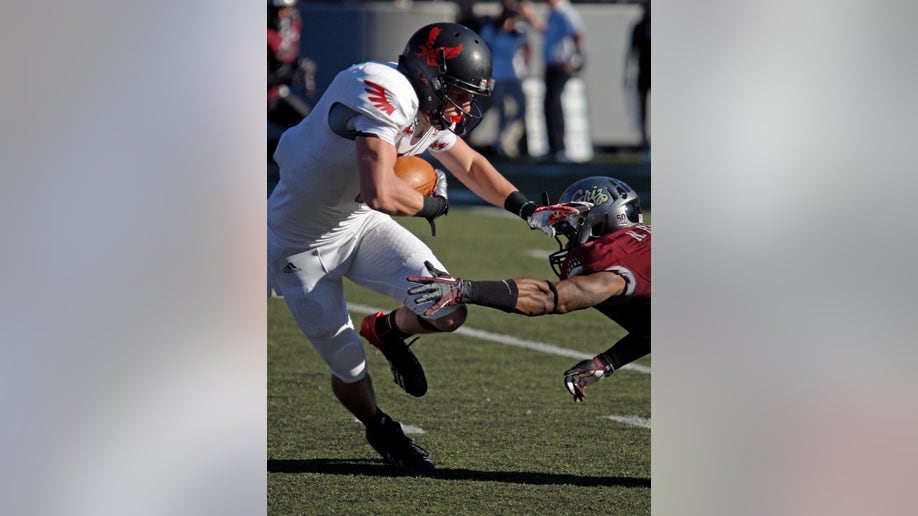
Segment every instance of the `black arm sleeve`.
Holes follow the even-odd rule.
[[[619,340],[611,347],[602,353],[611,363],[615,370],[633,361],[650,353],[651,351],[651,342],[649,336],[641,336],[633,334],[628,334]]]
[[[501,281],[469,281],[467,291],[468,303],[499,309],[506,312],[511,313],[515,311],[515,307],[518,296],[518,288],[516,284],[513,280],[503,280]]]
[[[513,191],[506,199],[504,203],[504,208],[508,211],[520,217],[525,220],[535,211],[536,203],[530,200],[524,195],[518,191]]]

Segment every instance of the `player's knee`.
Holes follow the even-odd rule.
[[[457,307],[457,309],[445,316],[437,319],[431,319],[427,321],[437,328],[436,329],[442,332],[452,332],[459,328],[465,321],[467,317],[468,311],[466,306],[462,305]]]
[[[332,374],[346,383],[353,383],[363,378],[366,374],[366,357],[362,343],[356,332],[348,326],[344,326],[333,332],[317,335],[310,335],[309,339],[329,369]]]
[[[362,345],[359,340],[355,342],[351,341],[344,345],[339,347],[332,357],[328,364],[331,373],[346,383],[351,383],[361,380],[366,374],[366,362],[365,353]]]

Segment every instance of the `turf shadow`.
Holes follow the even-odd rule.
[[[591,487],[602,486],[638,487],[650,488],[651,482],[650,478],[589,476],[558,473],[508,471],[484,471],[459,468],[442,468],[429,472],[407,471],[393,468],[381,460],[369,459],[268,459],[266,471],[274,473],[313,473],[349,475],[384,476],[388,477],[403,476],[422,476],[446,480],[469,480],[538,485],[570,485]]]

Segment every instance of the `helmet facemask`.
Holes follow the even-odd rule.
[[[440,130],[447,129],[460,136],[464,136],[471,132],[481,121],[484,115],[484,111],[478,101],[480,97],[490,96],[490,89],[480,93],[473,92],[455,85],[448,85],[441,96],[441,108],[430,113],[431,124]],[[459,113],[451,117],[447,117],[444,113],[451,106]],[[469,96],[469,107],[467,112],[463,107],[465,96]],[[459,102],[454,98],[460,97]],[[462,93],[457,94],[457,90]]]
[[[559,245],[559,250],[549,255],[549,261],[553,270],[557,276],[561,277],[561,265],[569,252],[573,249],[591,240],[592,228],[587,231],[587,224],[589,211],[577,215],[573,215],[562,220],[554,225],[556,232],[555,239]],[[560,239],[562,237],[566,238],[566,243]]]

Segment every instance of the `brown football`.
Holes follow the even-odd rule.
[[[410,185],[414,189],[423,195],[430,195],[433,191],[437,181],[437,175],[432,165],[424,159],[416,156],[409,156],[405,155],[397,158],[394,168],[395,174]]]

